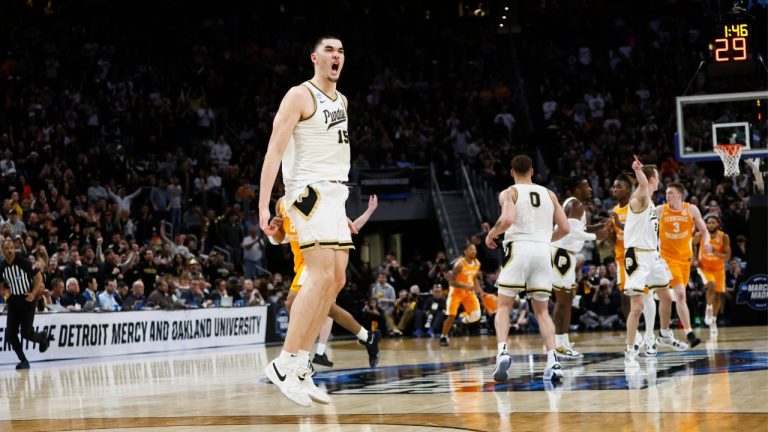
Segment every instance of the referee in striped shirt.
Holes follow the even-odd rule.
[[[12,291],[7,303],[8,314],[5,338],[18,356],[20,363],[16,365],[16,370],[27,369],[31,366],[24,354],[19,336],[20,327],[22,337],[37,343],[41,352],[45,352],[49,348],[50,341],[48,332],[34,332],[33,325],[35,310],[35,304],[43,289],[42,276],[37,269],[33,268],[31,261],[26,258],[16,255],[14,242],[10,239],[5,239],[2,244],[2,251],[5,258],[4,262],[0,263],[0,282]]]

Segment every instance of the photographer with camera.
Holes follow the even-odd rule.
[[[420,306],[414,310],[414,329],[413,336],[422,338],[425,334],[432,338],[437,333],[441,331],[443,323],[445,319],[446,299],[443,291],[443,287],[439,284],[433,284],[431,291],[431,296],[424,301]]]
[[[414,311],[418,306],[420,298],[420,288],[416,285],[412,285],[408,291],[404,290],[400,290],[398,294],[398,298],[395,303],[394,313],[386,312],[385,316],[390,336],[401,336],[405,333],[414,317]]]

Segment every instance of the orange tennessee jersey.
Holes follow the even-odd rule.
[[[724,234],[722,231],[718,230],[715,234],[711,235],[710,245],[712,249],[712,254],[707,254],[704,250],[704,248],[700,246],[699,251],[699,260],[702,267],[711,270],[719,270],[724,269],[725,263],[723,259],[713,254],[717,253],[722,254],[724,251]]]
[[[474,286],[476,282],[476,276],[480,268],[480,264],[479,260],[475,259],[472,263],[467,262],[465,258],[461,257],[460,261],[462,268],[461,272],[457,275],[456,280],[458,283],[465,284],[470,286]]]
[[[689,203],[684,202],[681,210],[673,210],[667,203],[663,207],[663,216],[661,217],[659,229],[660,243],[660,251],[661,255],[665,260],[682,261],[690,261],[693,255],[692,250],[692,237],[694,229],[694,221],[689,209]]]
[[[613,224],[614,230],[616,234],[615,255],[616,261],[620,262],[620,263],[624,261],[625,252],[624,243],[624,232],[614,221]],[[629,205],[621,207],[617,204],[612,210],[617,214],[619,219],[622,224],[626,223],[627,213],[628,213]]]
[[[289,242],[294,259],[294,272],[298,272],[299,269],[304,262],[303,255],[300,249],[300,245],[298,241],[298,236],[295,228],[286,212],[284,200],[280,201],[280,216],[283,220],[283,229]]]

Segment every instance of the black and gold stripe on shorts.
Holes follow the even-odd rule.
[[[301,244],[300,245],[300,250],[304,251],[305,250],[310,249],[316,246],[327,249],[354,249],[354,245],[352,241],[344,240],[340,241],[336,240],[322,240],[318,241],[313,241]]]
[[[529,294],[542,293],[551,294],[551,289],[547,288],[527,288],[525,293]]]
[[[667,284],[657,285],[649,285],[646,287],[650,290],[659,289],[670,288],[670,286],[668,282]]]

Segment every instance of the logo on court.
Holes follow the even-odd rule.
[[[768,310],[768,275],[762,274],[752,275],[746,282],[739,285],[736,302],[739,304],[746,304],[753,309],[760,311]]]
[[[313,377],[316,383],[325,385],[329,393],[340,394],[431,394],[465,392],[488,392],[539,391],[546,390],[542,375],[546,360],[546,355],[514,355],[512,365],[509,370],[509,381],[502,383],[494,382],[492,375],[495,357],[460,362],[391,366],[374,369],[355,369],[319,372]],[[748,350],[719,350],[714,352],[698,351],[660,353],[657,357],[640,361],[641,366],[640,373],[625,373],[623,352],[587,353],[581,361],[565,363],[565,376],[561,385],[568,390],[618,390],[643,388],[661,385],[680,376],[689,375],[703,375],[726,372],[730,373],[761,370],[768,370],[768,353]]]

